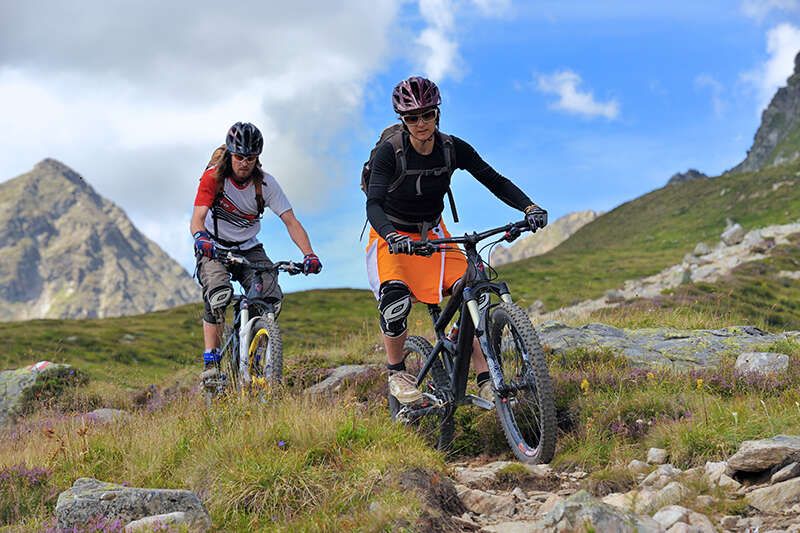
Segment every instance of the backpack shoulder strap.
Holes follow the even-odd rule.
[[[387,189],[387,192],[391,192],[397,189],[405,176],[407,168],[404,143],[405,141],[405,135],[403,130],[399,130],[386,139],[392,146],[395,156],[395,175],[394,179]]]
[[[455,170],[456,158],[455,149],[453,140],[451,136],[442,132],[439,132],[443,147],[445,161],[445,165],[448,169],[451,174]]]
[[[263,195],[262,189],[263,185],[263,175],[259,175],[254,181],[255,192],[257,205],[258,206],[259,216],[262,216],[265,209],[265,201]]]
[[[447,134],[439,132],[442,141],[445,163],[449,175],[452,175],[455,169],[456,161],[455,149],[453,140],[451,136]],[[447,194],[454,222],[458,223],[459,219],[452,190],[448,185]]]

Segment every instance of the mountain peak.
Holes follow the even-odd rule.
[[[38,175],[46,174],[47,175],[57,174],[62,176],[71,182],[81,186],[88,186],[88,184],[83,177],[70,167],[63,163],[53,158],[45,158],[34,166],[33,172]]]
[[[778,90],[767,107],[762,114],[761,123],[755,137],[752,147],[748,150],[746,159],[726,173],[732,173],[757,171],[766,167],[784,164],[800,158],[800,52],[795,56],[794,72],[787,80],[787,85]]]
[[[94,191],[93,187],[77,172],[60,161],[49,158],[38,162],[31,171],[0,184],[0,254],[3,258],[0,274],[0,321],[39,318],[86,318],[124,315],[147,312],[196,301],[199,296],[196,286],[186,271],[137,229],[120,208]]]

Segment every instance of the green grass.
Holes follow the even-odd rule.
[[[743,376],[734,371],[734,356],[723,359],[721,367],[680,374],[631,368],[623,359],[610,360],[603,353],[593,357],[585,351],[577,351],[551,360],[551,373],[555,383],[560,425],[562,432],[555,464],[564,467],[576,466],[591,470],[623,466],[635,458],[642,459],[650,446],[666,448],[673,464],[682,468],[702,465],[708,460],[722,460],[731,455],[743,440],[770,437],[780,433],[798,434],[800,425],[800,341],[792,340],[763,346],[759,350],[777,350],[790,356],[790,367],[786,373],[768,377]]]
[[[24,531],[40,531],[53,514],[56,495],[70,486],[77,477],[87,477],[139,487],[187,488],[198,494],[205,503],[217,531],[369,531],[396,530],[404,523],[413,523],[422,511],[419,495],[399,488],[398,481],[402,473],[415,468],[435,477],[443,474],[443,460],[409,429],[392,423],[380,408],[364,411],[342,397],[343,403],[311,403],[302,399],[276,396],[266,405],[235,397],[217,404],[213,410],[197,409],[200,398],[189,394],[154,412],[138,411],[123,422],[106,425],[87,424],[74,417],[27,421],[31,428],[45,426],[45,432],[21,428],[16,435],[0,435],[0,472],[10,473],[12,483],[0,485],[0,493],[13,499],[0,504],[0,525],[21,524]]]
[[[736,324],[752,324],[767,330],[800,330],[800,284],[795,280],[779,277],[780,271],[800,271],[800,234],[791,236],[789,244],[779,246],[771,250],[767,259],[742,264],[715,284],[703,283],[683,285],[653,300],[640,300],[625,303],[616,308],[601,311],[594,314],[592,320],[628,327],[644,327],[667,326],[683,328],[716,328]]]
[[[753,173],[738,174],[706,180],[696,180],[661,188],[622,205],[586,225],[558,247],[544,255],[505,265],[498,269],[502,279],[508,281],[515,297],[525,306],[540,298],[549,311],[586,299],[599,297],[606,290],[618,287],[626,280],[652,275],[666,267],[677,263],[701,241],[711,244],[717,242],[729,216],[748,230],[773,224],[781,224],[797,220],[800,213],[800,162]],[[792,182],[772,191],[772,184],[788,180]]]
[[[139,387],[162,381],[181,369],[198,366],[203,348],[201,319],[203,306],[195,304],[142,315],[103,319],[69,320],[38,320],[0,323],[0,334],[5,342],[0,357],[0,369],[15,368],[41,360],[78,365],[91,379],[126,387]],[[337,289],[300,292],[288,295],[279,320],[283,335],[287,366],[294,359],[322,349],[329,350],[347,346],[350,360],[369,360],[364,338],[373,337],[376,331],[377,317],[371,292],[361,290]],[[364,355],[351,350],[360,347],[365,349]]]

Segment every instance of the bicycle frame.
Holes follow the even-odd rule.
[[[429,304],[428,307],[437,340],[417,379],[417,387],[422,384],[436,358],[440,356],[450,380],[452,399],[455,404],[465,403],[467,379],[472,351],[473,337],[477,337],[488,364],[490,375],[498,392],[507,390],[502,374],[485,330],[490,306],[490,294],[494,293],[507,303],[513,302],[506,282],[495,283],[488,280],[483,261],[477,250],[477,243],[481,240],[479,234],[465,235],[465,249],[468,267],[443,311],[438,304]],[[458,328],[459,326],[457,345],[446,336],[445,329],[459,310]]]

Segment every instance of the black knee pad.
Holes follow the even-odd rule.
[[[383,333],[389,337],[395,337],[399,336],[405,332],[407,328],[407,318],[411,310],[411,294],[408,288],[403,282],[397,281],[390,281],[383,284],[380,289],[379,296],[380,326]]]
[[[221,318],[224,313],[227,306],[231,301],[233,290],[230,285],[224,285],[222,286],[214,287],[204,293],[204,301],[205,307],[204,320],[209,323],[216,324],[221,322]]]

